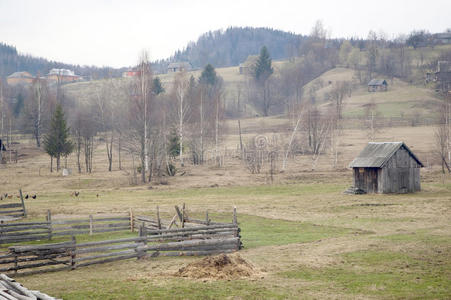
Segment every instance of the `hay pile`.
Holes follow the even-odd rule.
[[[184,267],[180,268],[178,272],[174,275],[182,277],[187,277],[197,279],[227,279],[225,280],[237,279],[245,277],[250,277],[257,274],[255,267],[236,254],[230,255],[222,254],[220,255],[207,257],[199,261],[193,262]]]

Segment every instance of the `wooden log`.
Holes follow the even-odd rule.
[[[0,265],[9,264],[13,263],[17,261],[18,263],[23,262],[37,261],[42,260],[55,259],[69,256],[69,253],[61,254],[63,253],[57,253],[59,254],[54,254],[40,255],[31,257],[19,258],[19,256],[17,256],[17,259],[11,258],[13,259],[7,259],[0,261]]]
[[[93,260],[103,258],[118,256],[129,254],[136,253],[135,249],[132,249],[128,250],[120,251],[108,253],[97,255],[81,257],[75,259],[75,263],[76,261],[77,263],[82,261]]]
[[[23,196],[22,191],[20,188],[19,191],[22,207],[23,205],[23,216],[26,217],[27,217],[27,214],[25,205]]]
[[[75,220],[71,219],[73,220],[52,220],[52,225],[57,225],[70,224],[74,224],[89,223],[89,219],[81,219]]]
[[[160,217],[159,206],[157,206],[157,223],[158,229],[162,230],[160,229],[162,229]]]
[[[32,275],[45,273],[54,272],[71,269],[71,266],[63,266],[61,267],[54,267],[45,269],[41,269],[32,271],[23,271],[19,273],[14,273],[15,278],[16,277],[23,276],[27,276]]]
[[[47,216],[46,220],[48,223],[48,235],[49,235],[48,239],[51,240],[52,238],[52,225],[51,221],[52,221],[51,215],[51,211],[49,210],[47,210]]]
[[[112,245],[100,247],[86,248],[81,249],[77,247],[77,250],[74,250],[75,254],[81,254],[99,252],[110,251],[114,250],[127,249],[132,249],[136,248],[140,244],[132,243],[125,243],[127,244]]]
[[[171,233],[176,232],[185,232],[202,230],[209,229],[228,228],[234,228],[238,227],[234,224],[221,224],[221,225],[201,226],[185,228],[175,229],[170,229],[154,230],[148,231],[148,234]]]
[[[6,208],[12,208],[23,207],[21,203],[10,203],[6,204],[1,204],[0,206],[0,210]]]
[[[44,228],[47,230],[39,230],[29,231],[25,231],[17,232],[19,231],[14,232],[4,233],[4,234],[0,236],[0,239],[10,237],[19,237],[28,235],[32,236],[33,235],[48,234],[48,228]]]
[[[32,264],[18,265],[13,267],[2,269],[3,272],[6,272],[16,270],[16,271],[24,269],[37,268],[47,266],[61,265],[62,264],[69,265],[71,261],[72,260],[67,260],[65,261],[49,261],[38,263]]]
[[[3,233],[21,231],[31,230],[36,229],[47,229],[48,227],[48,225],[34,225],[30,226],[24,226],[10,227],[2,228],[1,231]]]
[[[74,243],[70,241],[70,242],[55,243],[51,244],[39,245],[16,246],[12,246],[8,248],[11,251],[19,253],[22,252],[28,252],[38,250],[63,249],[62,248],[66,249],[74,247]]]
[[[181,227],[184,228],[185,226],[185,203],[183,203],[182,210],[182,216]]]
[[[182,236],[184,235],[178,236],[169,237],[155,236],[148,240],[150,242],[156,242],[175,241],[173,240],[180,241],[186,240],[201,239],[212,239],[219,238],[232,237],[236,237],[236,235],[232,232],[226,232],[222,233],[218,233],[206,236],[204,235],[196,235]]]
[[[21,210],[10,210],[0,211],[0,214],[3,215],[15,213],[23,213],[23,209],[19,209]]]
[[[125,238],[113,240],[109,240],[92,242],[80,243],[76,245],[76,248],[86,247],[104,245],[117,243],[134,242],[139,242],[143,241],[143,238],[135,237],[137,238]]]
[[[178,206],[176,204],[175,207],[176,213],[181,223],[183,223],[183,216]]]
[[[97,223],[97,222],[101,222],[116,221],[128,221],[129,219],[128,215],[123,217],[110,217],[98,218],[94,218],[93,221]]]
[[[239,229],[225,228],[224,229],[220,229],[204,230],[189,232],[178,232],[165,234],[146,236],[147,240],[163,238],[170,238],[185,237],[189,236],[198,235],[205,236],[207,239],[210,235],[224,232],[232,234],[236,234],[237,230]]]
[[[220,251],[214,250],[211,250],[207,251],[182,251],[162,252],[158,252],[158,256],[199,256],[214,255],[226,253],[232,253],[236,251],[234,250],[228,250]]]
[[[19,237],[10,237],[0,238],[0,243],[11,243],[27,241],[43,240],[47,239],[47,234],[43,235],[31,235]]]
[[[15,281],[4,274],[0,274],[0,278],[3,279],[2,283],[9,286],[14,290],[18,291],[20,293],[33,299],[36,299],[36,297],[29,291],[20,284],[21,283],[15,282]]]
[[[134,232],[134,221],[133,212],[131,208],[129,209],[130,219],[130,231],[133,232]]]
[[[75,236],[72,236],[72,244],[74,248],[71,250],[70,255],[70,266],[71,270],[77,269],[75,268],[77,267],[76,264],[75,260],[76,258],[76,252],[75,254],[77,243],[76,245],[76,240]]]
[[[92,215],[89,215],[89,235],[92,235],[93,233],[93,219]]]
[[[23,222],[19,223],[16,223],[0,224],[0,228],[12,227],[21,226],[41,225],[48,225],[48,223],[46,222]]]
[[[187,248],[192,248],[197,246],[214,245],[221,245],[226,244],[235,243],[240,239],[236,238],[229,238],[227,239],[221,239],[199,240],[192,240],[177,242],[171,242],[162,244],[154,245],[143,246],[141,250],[139,246],[138,248],[139,250],[146,251],[162,251],[177,250],[181,250]]]
[[[109,258],[103,260],[99,260],[88,262],[78,264],[77,267],[82,267],[91,265],[96,264],[98,264],[112,262],[127,259],[139,257],[137,253],[133,253],[135,254],[132,254],[120,256]]]

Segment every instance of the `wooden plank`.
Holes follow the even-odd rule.
[[[181,251],[161,252],[157,252],[159,253],[154,256],[199,256],[214,255],[226,253],[232,253],[237,251],[235,250],[223,250],[225,251],[217,250],[211,250],[209,251]]]
[[[181,223],[183,222],[183,216],[178,206],[176,204],[175,207],[176,213]]]
[[[32,235],[20,237],[10,237],[0,238],[0,243],[10,243],[26,241],[45,240],[47,239],[47,233],[44,237],[44,235]]]
[[[104,245],[117,243],[132,242],[141,242],[145,239],[142,238],[137,237],[133,238],[125,238],[113,240],[109,240],[92,242],[80,243],[76,245],[76,248]]]
[[[77,250],[74,251],[75,254],[82,254],[87,253],[100,252],[116,250],[125,249],[132,249],[136,248],[140,244],[136,243],[128,243],[126,244],[112,245],[100,247],[86,248],[81,249],[77,247]]]
[[[26,209],[23,196],[22,191],[20,188],[19,191],[22,207],[23,205],[23,214],[25,218],[27,215]]]
[[[175,229],[170,229],[154,230],[148,231],[148,234],[171,233],[176,232],[185,232],[203,230],[208,229],[227,228],[237,228],[237,225],[233,224],[222,224],[220,225],[202,226],[185,228]]]
[[[48,222],[30,222],[26,223],[20,222],[21,223],[16,223],[0,224],[0,228],[12,227],[19,226],[39,225],[48,225]]]
[[[32,236],[30,235],[48,234],[48,228],[44,228],[46,229],[45,231],[41,230],[42,231],[37,230],[29,231],[25,231],[4,233],[0,234],[0,239],[2,239],[4,237],[12,237],[17,236],[17,237],[29,235]]]
[[[215,245],[220,245],[232,243],[237,243],[240,239],[235,237],[234,238],[220,239],[198,240],[191,240],[179,242],[171,242],[162,244],[139,247],[138,248],[139,251],[147,251],[156,250],[161,251],[178,250],[182,250],[186,248],[190,248],[198,246]]]
[[[0,211],[1,216],[2,215],[16,213],[22,213],[23,215],[23,211],[21,208],[20,210],[16,210]]]
[[[70,242],[64,242],[60,243],[57,243],[41,245],[37,245],[17,246],[12,246],[8,248],[10,251],[19,252],[23,252],[39,250],[48,250],[53,249],[68,248],[72,248],[74,247],[74,243]]]
[[[22,204],[20,203],[10,203],[8,204],[0,204],[0,210],[6,208],[14,208],[21,207],[22,209]]]
[[[93,218],[93,221],[95,222],[99,222],[116,221],[128,221],[129,219],[129,217],[106,217],[104,218]]]
[[[92,260],[103,258],[118,256],[135,253],[137,252],[133,249],[129,250],[119,251],[115,252],[102,254],[98,255],[81,257],[74,259],[75,263],[83,261]]]
[[[62,265],[60,264],[68,265],[70,262],[70,260],[66,260],[64,261],[50,261],[39,263],[31,264],[21,265],[14,267],[6,268],[2,271],[6,272],[14,270],[19,270],[26,269],[43,267],[47,266]]]
[[[77,268],[80,267],[89,266],[89,265],[105,263],[117,261],[127,259],[134,258],[138,257],[138,253],[134,253],[134,254],[125,255],[116,257],[109,258],[102,260],[98,260],[84,263],[78,264],[77,263]]]
[[[48,229],[48,225],[33,225],[31,226],[21,226],[13,227],[1,228],[0,231],[1,231],[0,235],[4,233],[9,232],[23,231],[37,229]]]
[[[76,220],[72,219],[73,220],[52,220],[52,225],[70,224],[74,224],[89,223],[89,219],[80,219]]]

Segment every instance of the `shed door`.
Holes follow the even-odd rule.
[[[407,193],[409,190],[409,169],[407,168],[400,168],[398,172],[398,179],[399,189],[399,193]]]

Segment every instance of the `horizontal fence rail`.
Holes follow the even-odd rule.
[[[24,222],[4,223],[0,224],[0,244],[8,244],[29,241],[46,240],[50,240],[55,237],[81,235],[82,234],[92,234],[109,232],[126,231],[131,230],[132,220],[129,215],[124,215],[113,217],[93,217],[91,214],[89,217],[81,219],[53,219],[49,210],[45,221],[41,222]]]

